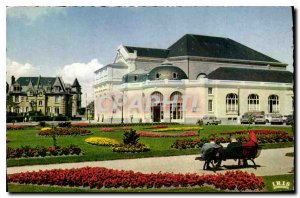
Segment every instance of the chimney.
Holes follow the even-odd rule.
[[[11,84],[13,85],[15,82],[15,77],[13,76],[11,76]]]

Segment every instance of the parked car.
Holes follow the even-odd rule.
[[[282,126],[283,122],[282,115],[278,114],[275,114],[271,116],[271,122],[270,120],[272,126],[273,123],[274,124],[281,124]]]
[[[249,120],[251,125],[252,123],[249,119],[249,116],[247,115],[243,115],[240,120],[241,124],[249,124]]]
[[[259,115],[255,116],[254,122],[256,123],[254,124],[266,124],[266,120],[264,115]]]
[[[286,120],[286,124],[289,125],[293,123],[294,123],[294,116],[292,115],[288,115]]]
[[[276,114],[267,114],[265,115],[266,123],[270,123],[272,119],[272,116]]]
[[[203,124],[206,125],[216,125],[221,124],[221,120],[216,118],[215,116],[204,116],[202,120],[203,120]]]
[[[283,115],[282,117],[283,123],[286,123],[287,117],[289,115]]]

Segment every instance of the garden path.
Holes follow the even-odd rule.
[[[10,174],[17,173],[27,171],[33,171],[55,169],[60,168],[64,169],[71,168],[79,168],[87,166],[94,167],[103,167],[115,169],[130,170],[146,173],[168,172],[181,173],[196,173],[200,174],[205,173],[212,173],[212,171],[206,171],[202,170],[203,164],[204,163],[194,159],[198,155],[184,155],[182,156],[158,157],[149,158],[131,159],[127,159],[104,161],[81,162],[73,163],[54,164],[44,165],[35,165],[15,167],[7,167],[7,173]],[[261,151],[261,155],[255,160],[256,164],[260,166],[256,169],[250,167],[241,169],[240,170],[246,171],[254,173],[258,176],[275,175],[281,175],[288,174],[293,169],[294,165],[294,157],[284,156],[289,152],[294,152],[294,147],[290,148],[267,149]],[[230,166],[231,165],[237,165],[237,162],[233,160],[227,160],[222,163],[222,165]],[[217,173],[225,173],[228,169],[224,167],[220,167],[224,170],[218,170]],[[250,160],[248,164],[251,164]],[[235,168],[234,170],[239,170]]]

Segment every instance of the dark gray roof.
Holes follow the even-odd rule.
[[[77,79],[76,77],[73,83],[72,87],[81,87]]]
[[[36,86],[38,82],[39,77],[21,77],[19,78],[18,78],[16,82],[20,84],[20,86],[27,86],[31,80],[33,86]],[[45,86],[52,86],[54,84],[56,77],[41,77],[40,81],[40,85]]]
[[[170,50],[168,56],[168,57],[185,56],[196,56],[207,57],[220,58],[231,59],[250,60],[257,61],[276,62],[280,62],[248,47],[228,38],[217,37],[207,36],[200,35],[186,34],[172,45],[168,49]]]
[[[207,75],[207,79],[226,80],[247,81],[269,82],[290,83],[294,82],[293,81],[293,73],[286,71],[271,70],[255,69],[233,68],[220,67]]]
[[[125,46],[124,46],[127,50],[130,53],[134,53],[135,49],[137,52],[137,56],[144,57],[149,57],[162,58],[166,58],[169,50],[165,49],[148,48],[139,47]]]
[[[163,58],[183,56],[195,56],[215,58],[232,59],[238,60],[259,61],[268,62],[281,63],[279,61],[272,58],[248,47],[242,44],[228,38],[217,37],[198,35],[190,34],[186,34],[167,49],[161,49],[138,47],[124,46],[129,53],[133,53],[136,49],[138,56],[143,57],[148,57]]]

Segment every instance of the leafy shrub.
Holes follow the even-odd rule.
[[[71,122],[62,122],[58,123],[58,126],[61,127],[71,127]]]
[[[46,126],[46,122],[45,121],[41,121],[40,123],[39,121],[39,126],[41,127],[45,127]]]
[[[123,143],[125,144],[129,144],[133,145],[138,143],[139,139],[139,135],[135,132],[137,131],[132,129],[129,131],[125,131],[123,135]]]
[[[204,120],[200,119],[198,120],[197,120],[196,124],[200,126],[203,126],[203,121]]]

